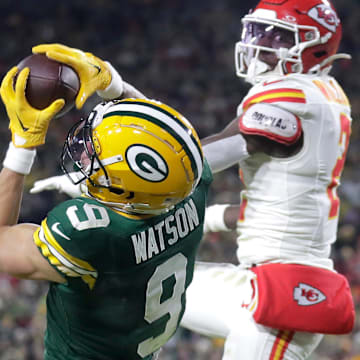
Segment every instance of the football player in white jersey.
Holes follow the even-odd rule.
[[[236,227],[239,265],[199,263],[187,296],[187,306],[182,326],[209,336],[225,337],[224,360],[246,359],[257,360],[307,359],[320,342],[324,334],[339,334],[351,332],[354,322],[354,309],[348,283],[345,278],[335,272],[330,257],[330,246],[336,241],[339,207],[339,199],[336,192],[344,164],[351,131],[350,105],[344,92],[329,71],[334,60],[348,57],[337,52],[341,36],[341,23],[333,7],[327,0],[268,0],[260,2],[254,11],[244,17],[242,36],[235,49],[237,75],[254,85],[238,107],[236,119],[221,132],[204,140],[205,155],[209,159],[213,172],[218,172],[237,161],[245,188],[241,193],[241,206],[215,205],[208,208],[205,226],[208,231],[224,231]],[[245,139],[248,153],[234,149],[243,147]]]
[[[187,306],[182,322],[182,326],[205,335],[225,338],[223,360],[306,360],[319,344],[324,334],[343,334],[351,331],[354,323],[354,308],[348,281],[335,271],[330,256],[331,245],[335,242],[339,208],[339,199],[336,192],[344,164],[351,131],[351,117],[348,99],[339,85],[329,74],[333,61],[350,56],[337,53],[341,37],[341,24],[332,4],[327,0],[262,0],[254,10],[244,17],[241,40],[235,45],[236,74],[254,85],[239,105],[236,118],[221,132],[203,140],[203,150],[214,174],[238,163],[245,188],[241,193],[241,206],[215,204],[208,208],[205,221],[206,231],[227,231],[236,227],[239,265],[208,263],[198,263],[193,281],[187,293]],[[32,192],[55,188],[70,195],[74,191],[61,176],[36,182]],[[61,57],[62,48],[53,49],[55,45],[43,45],[34,50],[72,65],[70,51],[68,60]],[[112,87],[121,89],[121,79],[113,70]],[[144,96],[138,92],[132,96]]]

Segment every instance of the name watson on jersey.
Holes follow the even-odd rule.
[[[192,199],[191,199],[169,216],[160,222],[144,231],[132,235],[131,237],[133,244],[137,264],[148,260],[166,249],[167,245],[172,246],[180,239],[185,237],[199,225],[199,218],[197,209]]]

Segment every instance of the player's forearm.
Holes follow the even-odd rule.
[[[132,85],[123,80],[121,75],[118,72],[111,64],[110,62],[106,62],[107,68],[111,74],[111,81],[107,88],[103,90],[97,90],[97,94],[103,99],[107,101],[117,99],[133,98],[138,99],[144,99],[148,98],[141,92]]]
[[[12,142],[10,143],[3,162],[3,168],[0,174],[0,225],[13,225],[17,223],[21,204],[25,175],[29,174],[36,156],[36,150],[32,147],[27,149],[15,147]]]
[[[22,174],[20,174],[6,168],[3,168],[0,174],[0,225],[12,225],[16,224],[18,220],[23,191],[24,181],[25,176]]]
[[[129,98],[144,99],[148,98],[146,96],[132,85],[124,81],[123,82],[123,92],[121,96],[121,98]]]

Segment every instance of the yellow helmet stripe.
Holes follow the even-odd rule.
[[[151,104],[139,102],[122,102],[115,105],[110,109],[113,110],[104,115],[104,118],[115,115],[139,117],[147,120],[163,128],[171,134],[184,148],[190,160],[195,179],[199,179],[201,175],[203,166],[202,153],[199,145],[189,128],[172,114]]]

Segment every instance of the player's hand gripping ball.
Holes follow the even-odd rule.
[[[25,58],[17,65],[19,72],[26,67],[30,68],[30,73],[27,82],[25,93],[27,99],[30,105],[37,109],[43,109],[49,106],[54,101],[61,98],[65,100],[65,104],[63,108],[55,117],[61,117],[75,105],[75,100],[80,87],[80,82],[76,72],[71,67],[48,58],[43,54],[34,54]]]

